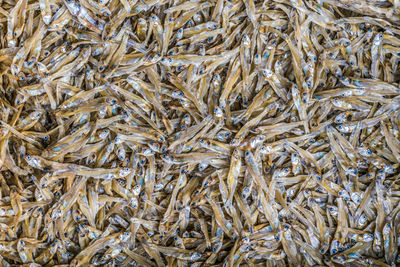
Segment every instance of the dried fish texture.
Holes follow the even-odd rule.
[[[400,266],[400,89],[399,85],[400,33],[400,2],[396,0],[225,0],[0,0],[0,266],[367,266]]]

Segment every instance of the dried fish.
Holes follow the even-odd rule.
[[[214,0],[167,1],[163,0],[38,0],[0,1],[0,201],[0,266],[373,266],[400,266],[400,220],[400,74],[400,1],[337,0],[307,1]]]

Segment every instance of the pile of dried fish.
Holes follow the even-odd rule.
[[[400,56],[400,2],[396,0],[291,0],[260,1],[252,0],[38,0],[0,0],[0,261],[2,266],[106,265],[115,266],[393,266],[400,264],[400,179],[400,94],[398,69]]]

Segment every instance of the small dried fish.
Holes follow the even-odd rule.
[[[0,266],[400,266],[400,220],[400,74],[400,1],[388,1],[344,0],[300,1],[220,0],[210,1],[122,0],[38,0],[0,1],[0,190]]]

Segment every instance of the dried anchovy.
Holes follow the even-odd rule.
[[[1,0],[0,7],[0,258],[2,266],[260,266],[395,266],[400,264],[400,187],[399,183],[400,151],[400,94],[398,68],[400,53],[400,1],[330,0],[277,0],[273,1],[239,0],[188,1],[144,0]]]

